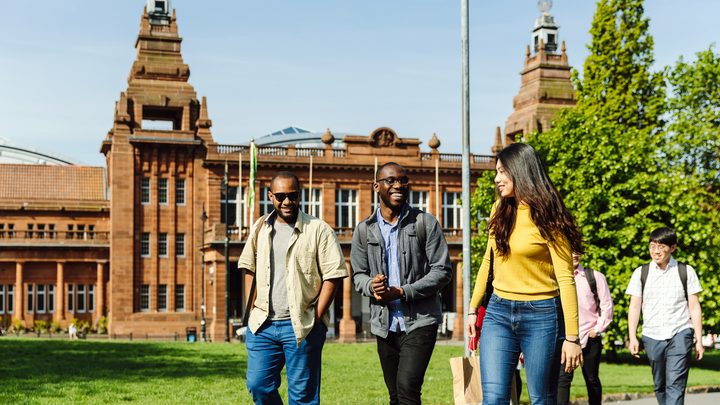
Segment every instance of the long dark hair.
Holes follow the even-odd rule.
[[[513,143],[502,150],[497,156],[507,174],[512,179],[515,197],[502,198],[498,193],[499,200],[494,214],[489,223],[489,229],[495,238],[497,250],[500,256],[507,257],[510,253],[509,239],[514,227],[517,209],[520,202],[529,205],[532,220],[539,230],[542,237],[549,242],[554,242],[563,237],[569,241],[573,252],[583,253],[582,238],[573,218],[565,206],[561,197],[548,175],[545,165],[537,152],[529,145],[521,143]]]

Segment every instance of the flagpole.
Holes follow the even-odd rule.
[[[316,216],[320,216],[315,214],[313,210],[314,206],[313,204],[314,200],[313,185],[313,156],[314,155],[310,154],[309,178],[309,194],[310,192],[309,201],[308,214]]]
[[[378,164],[378,160],[375,156],[374,161],[373,184],[376,180],[377,176]],[[378,205],[377,198],[377,193],[373,191],[373,212]]]
[[[249,207],[249,223],[251,227],[254,223],[255,201],[255,183],[257,167],[257,149],[253,139],[251,139],[250,146],[250,162],[248,186],[248,201],[247,203]]]
[[[463,326],[467,323],[470,298],[470,286],[471,257],[470,246],[471,240],[470,217],[470,127],[469,104],[470,99],[469,90],[469,0],[461,0],[461,31],[462,65],[462,218],[462,257],[463,263],[462,267],[463,275]],[[468,341],[469,337],[466,333],[464,337],[465,354],[469,356]]]
[[[440,207],[439,184],[439,159],[436,158],[435,161],[435,213],[436,218],[439,218],[440,212]]]
[[[241,202],[243,201],[242,184],[242,149],[240,149],[238,153],[239,157],[239,167],[238,190],[236,196],[236,225],[238,229],[239,240],[242,240],[242,234],[244,221],[243,214],[242,206]]]

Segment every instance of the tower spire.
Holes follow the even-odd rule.
[[[532,35],[533,47],[536,54],[540,51],[541,43],[544,43],[544,51],[551,53],[556,53],[558,46],[558,32],[559,26],[555,23],[554,18],[549,12],[552,7],[552,0],[538,0],[538,9],[541,13],[536,19]]]

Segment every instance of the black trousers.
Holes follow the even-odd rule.
[[[602,386],[599,377],[599,368],[602,349],[602,342],[600,337],[589,338],[586,346],[582,351],[584,362],[582,367],[582,371],[587,387],[589,405],[597,405],[601,404],[602,398]],[[573,379],[573,372],[566,373],[563,366],[561,367],[558,384],[558,405],[567,405],[569,401],[571,383]]]
[[[421,404],[421,390],[425,373],[432,355],[437,336],[438,325],[431,325],[416,329],[409,333],[399,332],[390,332],[386,338],[377,337],[377,350],[389,396],[391,405],[400,404]]]

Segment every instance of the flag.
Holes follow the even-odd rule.
[[[257,168],[257,149],[256,145],[252,139],[250,145],[250,152],[249,177],[247,197],[247,203],[250,211],[249,221],[249,225],[254,223],[255,194],[255,184]]]
[[[239,234],[243,234],[242,233],[244,222],[242,206],[241,202],[242,202],[244,196],[242,192],[242,150],[238,151],[239,157],[239,167],[238,188],[236,196],[236,225]]]

